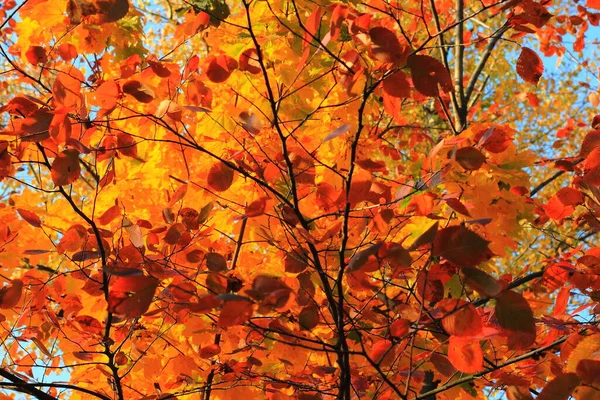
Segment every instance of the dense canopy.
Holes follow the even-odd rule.
[[[597,52],[600,1],[594,0],[62,0],[4,0],[0,5],[0,398],[81,399],[466,399],[494,398],[555,400],[600,398],[600,334],[597,326],[600,296],[600,219],[600,129]]]

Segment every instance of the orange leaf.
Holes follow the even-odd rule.
[[[462,338],[451,335],[448,346],[448,357],[453,366],[460,371],[466,373],[476,373],[483,370],[483,353],[479,341],[468,338]]]
[[[183,198],[187,192],[188,186],[187,184],[184,184],[178,188],[171,198],[167,206],[168,207],[172,207],[172,206]]]
[[[55,159],[51,166],[51,171],[52,179],[56,186],[62,186],[70,184],[74,182],[79,178],[81,170],[79,162],[79,151],[68,149],[59,154]]]
[[[223,305],[219,316],[218,325],[223,328],[231,327],[233,326],[242,324],[252,317],[253,311],[253,304],[247,297],[231,294],[224,294],[217,297],[223,301]]]
[[[121,212],[119,206],[115,204],[104,212],[97,220],[97,222],[101,225],[106,225],[112,221],[117,217],[119,216]]]
[[[34,213],[33,212],[18,208],[17,210],[16,210],[23,219],[31,225],[35,227],[41,227],[41,221],[39,217]]]
[[[239,66],[236,60],[226,55],[220,55],[212,58],[206,70],[206,75],[212,82],[219,83],[226,81],[234,70]]]
[[[516,70],[520,77],[527,82],[537,85],[544,71],[544,67],[542,61],[538,55],[532,50],[526,47],[522,47],[522,50],[517,62]]]
[[[474,305],[459,299],[444,299],[438,303],[438,310],[443,314],[442,324],[447,333],[453,336],[465,336],[463,337],[475,336],[482,332],[483,325],[482,320]]]
[[[58,46],[58,51],[60,56],[64,61],[69,62],[74,59],[78,56],[77,50],[75,46],[69,43],[63,43]]]
[[[232,185],[234,176],[234,171],[222,162],[218,162],[210,168],[207,182],[209,187],[213,190],[220,192],[226,191]]]
[[[104,82],[96,89],[95,94],[95,104],[101,107],[103,109],[101,111],[102,115],[106,115],[116,107],[119,98],[122,92],[116,82],[112,80],[109,80]]]

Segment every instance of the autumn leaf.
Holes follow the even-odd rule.
[[[453,366],[460,371],[464,373],[476,373],[483,370],[483,353],[480,345],[478,341],[474,339],[451,336],[449,340],[448,349],[448,357]]]
[[[30,64],[36,65],[39,64],[44,64],[48,62],[48,59],[46,51],[43,46],[30,46],[26,53],[26,57]]]
[[[481,332],[483,325],[481,318],[476,309],[473,305],[463,300],[455,299],[445,299],[438,303],[437,308],[442,317],[442,325],[449,335],[465,337],[475,336]]]
[[[261,71],[261,69],[258,57],[258,53],[255,48],[246,49],[239,57],[239,67],[240,71],[246,71],[252,74],[259,74]]]
[[[23,289],[23,282],[19,279],[15,279],[8,284],[4,286],[0,289],[0,309],[10,309],[16,306],[21,298]]]
[[[509,290],[496,297],[496,302],[495,311],[498,322],[501,327],[509,331],[518,333],[518,340],[514,342],[509,341],[509,348],[519,350],[527,349],[534,344],[536,337],[536,331],[535,322],[533,316],[533,312],[529,304],[522,295],[516,292]]]
[[[311,305],[302,309],[302,310],[299,314],[299,318],[298,320],[301,328],[305,330],[311,330],[317,326],[320,321],[319,308],[315,305]]]
[[[234,174],[233,170],[223,163],[222,162],[218,162],[211,167],[208,176],[208,180],[207,182],[209,187],[214,190],[220,192],[226,191],[231,186],[233,182]]]
[[[30,211],[22,209],[17,209],[17,211],[22,218],[32,226],[35,227],[41,227],[41,220],[38,215]]]
[[[411,54],[408,58],[408,66],[411,71],[411,75],[416,89],[425,96],[435,97],[439,95],[438,86],[446,93],[453,92],[454,88],[450,74],[441,62],[431,56]]]
[[[211,81],[215,83],[221,83],[226,81],[234,70],[238,68],[238,64],[236,60],[231,57],[224,55],[220,55],[212,58],[206,70],[206,74]]]
[[[218,325],[223,328],[226,328],[241,324],[247,321],[253,315],[253,303],[247,298],[242,296],[230,294],[217,296],[218,298],[224,302],[219,315]]]
[[[480,151],[475,148],[471,147],[466,147],[457,150],[455,156],[457,162],[466,170],[471,171],[478,170],[485,163],[486,159],[484,155]]]
[[[153,90],[149,87],[143,83],[137,80],[129,80],[123,84],[122,88],[123,92],[132,96],[137,100],[143,103],[148,103],[155,99],[155,94]]]
[[[559,375],[548,383],[544,388],[537,398],[540,400],[565,400],[569,399],[571,394],[580,383],[579,377],[573,373],[566,373]]]
[[[127,318],[136,318],[142,316],[149,308],[153,300],[156,289],[159,283],[157,279],[143,275],[132,277],[119,277],[111,282],[108,302],[109,306],[109,311]]]
[[[64,151],[57,156],[53,162],[51,168],[53,182],[57,186],[63,186],[68,185],[76,181],[80,177],[81,169],[79,162],[79,151],[69,149]]]
[[[407,46],[401,45],[395,33],[388,29],[383,27],[374,27],[369,30],[369,34],[371,39],[371,50],[375,59],[385,63],[392,63],[400,65],[405,61],[409,51]]]
[[[438,231],[433,244],[433,254],[444,258],[461,267],[475,267],[491,258],[493,255],[488,247],[489,242],[476,233],[461,225],[455,225]]]
[[[544,71],[544,67],[542,61],[538,55],[532,50],[526,47],[522,47],[520,56],[517,61],[516,70],[520,77],[527,82],[537,85]]]

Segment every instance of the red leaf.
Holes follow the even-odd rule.
[[[369,358],[375,362],[383,366],[387,366],[393,361],[395,357],[395,353],[393,350],[393,344],[390,340],[384,339],[374,344],[369,353]]]
[[[371,50],[375,59],[385,63],[393,63],[397,65],[403,65],[410,50],[408,46],[401,45],[395,33],[388,29],[383,27],[375,27],[369,30],[369,35],[371,38]]]
[[[231,327],[233,326],[242,324],[252,317],[253,311],[253,303],[247,298],[242,296],[231,294],[217,296],[218,298],[223,300],[223,305],[219,316],[218,325],[223,328]]]
[[[239,66],[236,60],[226,55],[220,55],[211,59],[206,71],[206,75],[212,82],[219,83],[226,81],[234,70]]]
[[[451,77],[449,72],[441,62],[431,56],[411,54],[408,58],[408,66],[411,70],[411,74],[414,86],[421,93],[426,96],[433,97],[437,97],[439,93],[438,84],[445,93],[453,92],[454,88]]]
[[[208,359],[220,354],[221,350],[220,346],[216,344],[212,344],[201,348],[200,352],[199,353],[200,357],[204,359]]]
[[[97,222],[101,225],[106,225],[112,221],[121,214],[120,208],[116,203],[115,205],[106,210],[97,220]]]
[[[477,147],[482,147],[486,150],[491,153],[501,153],[506,150],[511,143],[512,139],[502,128],[498,127],[493,127],[478,132],[473,138],[477,142]]]
[[[600,146],[600,130],[594,130],[589,132],[583,140],[582,143],[579,156],[582,157],[586,157],[594,150]]]
[[[600,10],[600,0],[587,0],[586,3],[586,7],[592,8],[598,10]]]
[[[381,247],[383,243],[378,243],[371,246],[366,249],[359,252],[354,255],[350,260],[347,267],[346,272],[350,273],[364,269],[365,272],[371,272],[379,268],[379,263],[376,256],[380,247]]]
[[[478,169],[486,162],[486,158],[480,151],[475,148],[471,147],[464,147],[456,151],[456,161],[465,169],[469,171],[473,171]]]
[[[146,58],[146,62],[150,65],[150,67],[155,74],[159,77],[164,78],[168,77],[171,75],[171,71],[164,63],[157,59],[156,55],[151,55]]]
[[[491,258],[492,254],[488,246],[489,242],[474,232],[461,225],[457,225],[448,227],[438,231],[433,246],[433,255],[443,257],[449,261],[461,267],[474,267]]]
[[[391,75],[386,78],[383,82],[383,90],[389,95],[393,97],[400,98],[406,98],[410,96],[410,86],[406,75],[401,71],[397,71]]]
[[[505,291],[496,298],[496,304],[495,309],[496,317],[500,326],[508,331],[515,332],[520,334],[518,343],[511,343],[509,339],[509,348],[513,350],[523,350],[528,348],[535,343],[536,335],[536,328],[532,310],[526,299],[519,293],[512,291]]]
[[[311,330],[315,328],[319,324],[320,320],[319,309],[316,305],[312,304],[302,309],[298,317],[298,322],[302,330]]]
[[[261,69],[258,57],[258,53],[255,48],[246,49],[239,57],[239,71],[246,71],[252,74],[259,74],[261,71]]]
[[[336,40],[340,37],[342,22],[348,17],[349,9],[347,5],[337,4],[333,10],[331,17],[330,27],[331,39],[329,40]]]
[[[566,373],[558,376],[547,384],[535,400],[568,400],[571,394],[580,383],[579,377],[574,373]]]
[[[216,253],[207,253],[205,256],[207,268],[212,272],[223,272],[227,270],[227,261],[223,255]]]
[[[56,186],[62,186],[70,184],[74,182],[79,178],[81,170],[79,162],[79,151],[68,149],[59,154],[55,159],[51,166],[51,173],[52,179]]]
[[[461,214],[466,216],[471,217],[470,213],[466,207],[459,199],[455,198],[447,198],[449,199],[445,199],[446,204],[455,211]]]
[[[465,283],[484,296],[494,297],[500,293],[503,289],[502,285],[493,277],[485,272],[477,268],[468,267],[461,270],[464,275]]]
[[[300,249],[294,249],[289,252],[285,254],[284,261],[284,267],[286,272],[297,274],[303,272],[308,266],[306,259],[306,254]]]
[[[18,303],[22,295],[23,283],[20,279],[16,279],[0,289],[0,309],[9,309],[15,307]]]
[[[109,311],[115,314],[123,316],[127,318],[136,318],[142,316],[148,309],[154,297],[155,292],[159,282],[157,279],[148,276],[140,275],[142,276],[119,277],[111,281],[109,296]]]
[[[175,223],[168,229],[165,235],[164,240],[166,243],[172,245],[176,245],[179,241],[183,234],[186,230],[185,225],[182,223]]]
[[[23,119],[14,121],[21,123],[19,124],[15,123],[16,128],[20,124],[20,137],[22,141],[35,142],[40,142],[50,137],[49,132],[50,125],[54,116],[54,115],[44,110],[39,109],[33,112]]]
[[[262,197],[259,199],[254,201],[247,206],[245,208],[245,214],[248,218],[257,217],[264,214],[265,213],[266,205],[268,198],[266,197]]]
[[[29,62],[33,65],[44,64],[48,61],[48,58],[44,47],[38,46],[30,46],[26,53],[26,57]]]
[[[600,381],[600,360],[588,359],[583,359],[578,362],[576,369],[576,372],[583,382],[589,385],[594,385]]]
[[[578,190],[571,188],[562,188],[553,196],[543,208],[547,215],[554,220],[559,221],[563,220],[563,219],[572,215],[576,206],[583,203],[584,199],[582,193]]]
[[[39,217],[34,213],[33,212],[18,208],[17,210],[16,210],[23,219],[31,225],[35,227],[41,227],[41,221]]]
[[[143,83],[137,80],[131,80],[124,83],[122,87],[123,92],[132,96],[140,102],[145,103],[150,103],[155,97],[155,93],[150,87]]]
[[[398,338],[402,338],[408,334],[410,329],[411,324],[409,320],[403,319],[397,319],[397,320],[393,322],[390,326],[390,335],[391,335]]]
[[[520,77],[527,82],[537,85],[544,71],[544,67],[542,61],[536,52],[526,47],[522,47],[522,50],[517,62],[516,70]]]
[[[453,366],[460,371],[466,373],[476,373],[483,370],[483,353],[479,341],[468,338],[464,338],[453,336],[451,335],[448,346],[448,357]]]
[[[128,0],[104,0],[97,2],[100,12],[99,14],[101,23],[108,23],[115,22],[121,19],[126,16],[129,10],[129,4]]]
[[[474,305],[459,299],[444,299],[438,303],[438,310],[443,314],[442,325],[447,332],[447,333],[453,336],[464,336],[466,337],[478,335],[482,330],[483,325],[482,320]]]
[[[213,190],[220,192],[226,191],[232,185],[234,176],[234,171],[222,162],[218,162],[213,165],[209,171],[208,178],[207,182],[209,187]]]

